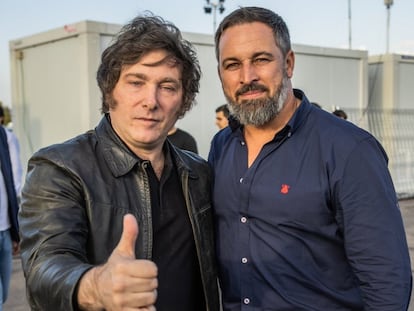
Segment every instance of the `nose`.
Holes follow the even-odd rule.
[[[145,91],[143,102],[143,106],[149,110],[154,110],[157,108],[158,104],[158,96],[157,87],[149,86],[149,84]]]
[[[249,63],[244,63],[240,71],[240,84],[250,84],[251,82],[258,81],[258,77],[257,73],[253,64]]]

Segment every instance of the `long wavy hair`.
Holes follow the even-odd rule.
[[[102,94],[102,105],[101,109],[102,113],[107,113],[109,109],[116,106],[116,102],[113,98],[112,93],[119,79],[123,66],[136,64],[143,55],[154,50],[164,50],[169,54],[169,58],[173,58],[181,68],[182,72],[183,96],[183,100],[182,105],[179,111],[179,118],[183,117],[186,112],[191,109],[195,101],[195,97],[199,90],[199,83],[201,75],[200,66],[194,49],[192,45],[189,41],[183,39],[181,32],[175,25],[161,18],[150,13],[146,13],[135,18],[129,23],[122,27],[110,46],[104,50],[101,59],[101,63],[97,72],[97,82]]]

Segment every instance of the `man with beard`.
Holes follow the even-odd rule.
[[[281,17],[269,10],[255,7],[238,8],[221,22],[215,36],[218,71],[231,113],[239,122],[219,132],[213,139],[209,160],[214,170],[215,179],[213,201],[215,207],[219,272],[225,310],[406,310],[411,292],[411,272],[409,254],[397,198],[387,166],[387,157],[379,142],[367,132],[311,104],[302,91],[292,88],[291,82],[295,60],[287,27]]]

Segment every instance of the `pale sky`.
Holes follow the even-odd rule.
[[[9,52],[9,41],[85,20],[91,20],[108,23],[124,24],[144,10],[148,10],[174,23],[184,32],[213,33],[213,25],[214,15],[204,13],[205,0],[75,0],[68,1],[55,0],[0,0],[0,99],[6,106],[12,106],[11,99]],[[225,10],[222,15],[217,11],[216,18],[217,24],[227,14],[239,6],[262,6],[273,10],[282,16],[289,27],[292,43],[337,48],[349,48],[349,38],[351,33],[351,45],[353,49],[367,50],[370,56],[386,53],[387,10],[383,0],[254,0],[226,0],[224,4]],[[414,0],[395,0],[389,11],[390,20],[389,35],[389,53],[414,55]],[[348,7],[351,2],[351,19],[349,19]],[[211,0],[213,4],[219,0]]]

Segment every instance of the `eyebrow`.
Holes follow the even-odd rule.
[[[131,77],[140,79],[145,81],[149,80],[149,78],[146,74],[138,73],[127,73],[129,74],[125,74],[124,78],[128,78]],[[169,77],[164,77],[158,82],[161,83],[173,83],[177,85],[180,85],[182,80]]]
[[[274,55],[271,53],[264,51],[260,52],[254,53],[252,58],[255,58],[259,56],[267,56],[271,58],[274,58]]]
[[[265,51],[261,51],[253,54],[249,59],[254,59],[260,56],[267,56],[273,59],[274,57],[275,56],[271,53]],[[230,57],[223,60],[222,63],[223,65],[225,62],[232,61],[239,61],[241,60],[235,57]]]
[[[147,75],[139,73],[128,73],[126,74],[125,74],[124,78],[130,78],[128,77],[138,78],[143,80],[147,80],[148,79]]]

